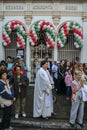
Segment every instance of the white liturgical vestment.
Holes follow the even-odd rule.
[[[40,68],[37,73],[36,76],[34,91],[34,102],[33,113],[33,117],[39,117],[41,116],[45,118],[46,117],[50,117],[52,112],[53,112],[53,102],[52,89],[52,85],[50,84],[53,84],[52,76],[51,78],[49,71],[47,70],[42,69],[44,68]]]

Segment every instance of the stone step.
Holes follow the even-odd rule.
[[[80,130],[81,128],[76,124],[74,128],[71,128],[70,123],[69,125],[68,121],[62,121],[51,119],[48,120],[44,119],[34,119],[30,118],[32,119],[25,119],[27,120],[21,119],[23,120],[16,119],[18,120],[12,119],[11,123],[12,121],[12,126],[16,126],[21,129],[21,128],[25,127],[23,128],[35,128],[39,130],[39,129],[42,130],[42,129],[45,130],[43,129],[56,130]],[[87,125],[85,122],[84,126],[85,127],[81,129],[83,130],[87,130]]]

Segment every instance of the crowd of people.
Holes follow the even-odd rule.
[[[19,118],[20,114],[24,117],[26,117],[25,107],[26,101],[26,99],[27,87],[29,83],[29,79],[27,78],[24,62],[23,65],[19,58],[15,59],[14,63],[13,60],[10,55],[9,57],[8,55],[6,63],[5,61],[1,61],[0,66],[0,104],[3,111],[2,119],[0,125],[0,130],[12,130],[12,127],[10,125],[11,120],[12,108],[13,103],[14,103],[15,109],[15,117],[16,119]]]
[[[56,114],[53,109],[53,98],[52,89],[55,89],[56,93],[57,94],[62,95],[66,95],[67,100],[71,99],[72,105],[71,104],[70,118],[69,122],[71,127],[74,127],[76,122],[76,117],[78,125],[82,128],[83,127],[84,107],[84,102],[87,101],[87,86],[86,88],[87,82],[87,63],[82,64],[82,63],[69,62],[69,61],[64,60],[51,62],[48,57],[42,61],[40,63],[39,61],[39,66],[36,73],[35,80],[34,93],[33,112],[33,117],[36,118],[41,117],[47,119],[53,115],[57,115]],[[18,58],[14,59],[10,56],[8,56],[6,62],[4,60],[0,62],[0,104],[3,110],[3,113],[1,122],[0,126],[0,130],[9,130],[13,129],[10,126],[12,107],[12,106],[14,102],[15,110],[15,118],[18,119],[21,113],[22,117],[26,117],[25,107],[26,101],[27,86],[29,85],[29,80],[27,77],[27,68],[23,61]]]
[[[36,76],[34,94],[34,109],[33,116],[36,117],[40,117],[47,118],[51,117],[52,113],[54,113],[53,108],[53,98],[52,93],[53,85],[55,89],[57,94],[64,95],[66,95],[66,99],[69,100],[70,98],[71,102],[71,106],[69,123],[71,127],[74,127],[77,119],[77,123],[81,128],[85,127],[83,126],[84,108],[84,102],[87,101],[87,63],[81,63],[69,62],[65,60],[58,61],[50,64],[50,63],[49,59],[47,59],[41,62],[41,66],[38,70]],[[53,81],[52,79],[51,77],[53,77]]]

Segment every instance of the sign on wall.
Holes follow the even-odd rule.
[[[24,59],[24,49],[17,49],[17,57],[23,59]]]

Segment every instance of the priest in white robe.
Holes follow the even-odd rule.
[[[33,113],[33,117],[39,117],[43,116],[41,117],[46,118],[51,117],[51,116],[53,112],[53,98],[52,91],[54,82],[53,81],[51,76],[50,75],[49,71],[47,70],[48,66],[48,62],[45,60],[41,62],[41,67],[38,71],[36,75],[35,85],[34,90],[34,102]]]

